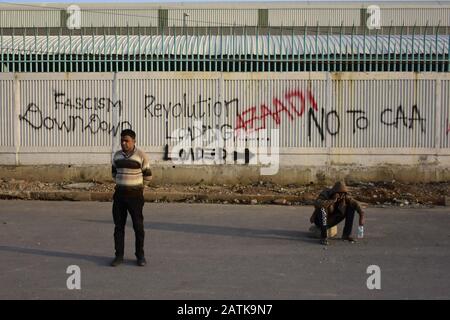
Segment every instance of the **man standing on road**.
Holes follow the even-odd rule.
[[[135,254],[137,258],[137,264],[140,266],[146,266],[146,260],[144,254],[144,238],[145,234],[144,230],[143,217],[144,195],[143,197],[144,181],[150,181],[152,177],[148,156],[141,150],[135,147],[135,143],[136,133],[130,129],[126,129],[121,132],[121,149],[115,153],[112,162],[112,175],[116,184],[113,200],[113,218],[115,226],[114,234],[115,250],[115,258],[110,265],[115,267],[123,262],[124,252],[125,227],[127,218],[127,212],[129,212],[133,223],[133,227],[135,234]]]
[[[359,226],[364,226],[364,213],[359,203],[348,195],[348,190],[344,183],[340,181],[335,183],[334,187],[331,189],[326,189],[321,192],[314,204],[315,210],[310,219],[310,222],[315,224],[321,231],[321,238],[320,243],[324,245],[328,245],[327,234],[327,229],[328,229],[338,224],[345,219],[345,224],[343,232],[342,239],[351,242],[355,242],[351,235],[355,211],[357,211],[359,215]]]

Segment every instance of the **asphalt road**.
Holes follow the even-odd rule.
[[[144,210],[146,234],[145,246],[148,265],[142,268],[135,265],[134,252],[134,236],[129,217],[126,238],[126,263],[116,268],[110,267],[113,251],[111,203],[82,202],[0,201],[0,299],[417,299],[450,299],[450,209],[443,207],[426,209],[367,208],[365,239],[354,244],[333,240],[325,250],[308,232],[311,207],[146,203]],[[81,274],[81,290],[68,290],[66,281],[72,275],[65,272],[70,265],[79,266]],[[367,268],[371,265],[379,266],[381,289],[369,290],[367,286]]]

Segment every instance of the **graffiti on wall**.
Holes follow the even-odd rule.
[[[100,133],[104,133],[115,136],[123,129],[132,128],[132,124],[128,121],[118,121],[114,123],[110,120],[112,111],[117,108],[119,120],[122,114],[122,103],[120,100],[114,101],[106,97],[101,97],[83,98],[79,97],[72,99],[64,94],[66,93],[54,92],[52,101],[53,101],[52,109],[57,110],[64,110],[65,118],[61,118],[44,114],[43,110],[34,102],[29,103],[26,107],[24,113],[19,115],[19,119],[35,130],[45,130],[52,131],[54,130],[67,133],[74,132],[88,133],[94,135]],[[80,111],[89,111],[86,113],[80,113]]]
[[[210,97],[203,97],[200,94],[196,100],[192,103],[188,103],[188,98],[186,93],[183,93],[181,101],[170,102],[166,103],[157,100],[154,94],[144,95],[145,106],[144,107],[144,117],[159,118],[169,119],[170,118],[177,119],[181,117],[184,118],[192,118],[197,120],[205,118],[214,118],[212,117],[220,118],[223,116],[228,119],[230,115],[230,110],[237,107],[239,101],[236,97],[229,100],[214,100]]]
[[[397,130],[418,131],[422,134],[426,133],[426,118],[418,105],[381,107],[379,113],[369,113],[375,118],[370,118],[365,108],[352,106],[347,109],[333,110],[325,110],[311,89],[303,90],[296,88],[287,90],[280,95],[256,105],[248,106],[237,97],[230,97],[219,99],[201,95],[194,97],[182,92],[178,101],[165,101],[153,93],[147,91],[143,97],[144,104],[140,106],[130,106],[120,99],[113,100],[109,97],[98,96],[86,97],[73,97],[64,92],[53,91],[50,106],[41,107],[38,101],[28,102],[19,116],[20,122],[36,130],[47,131],[55,131],[62,134],[75,134],[80,133],[93,135],[102,134],[117,136],[121,130],[134,127],[132,121],[127,118],[131,108],[150,123],[161,121],[164,128],[165,148],[174,143],[187,139],[193,142],[199,139],[210,141],[218,138],[225,142],[235,141],[240,134],[256,134],[255,138],[260,144],[262,140],[258,133],[267,129],[277,129],[292,122],[300,121],[302,126],[306,126],[307,138],[310,142],[316,135],[322,143],[328,135],[334,138],[345,131],[356,135],[367,130],[372,126],[384,126]],[[250,152],[246,149],[240,153],[221,148],[200,148],[184,150],[179,157],[203,158],[207,156],[225,158],[234,153],[234,158],[242,156],[248,160]],[[172,128],[175,119],[184,119],[200,121],[201,125],[185,125],[180,128]],[[445,130],[447,136],[450,131],[450,124]],[[343,123],[347,124],[351,128],[343,128]],[[170,159],[167,152],[163,158]]]

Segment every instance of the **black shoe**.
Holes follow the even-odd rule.
[[[342,240],[345,241],[349,241],[351,243],[355,243],[356,241],[353,237],[349,236],[342,236]]]
[[[114,267],[115,267],[123,263],[123,257],[117,257],[111,262],[111,266]]]
[[[145,266],[147,263],[145,257],[141,257],[143,258],[137,258],[137,265],[141,267]]]
[[[328,240],[325,238],[323,239],[321,239],[320,242],[321,245],[328,246],[329,244]]]

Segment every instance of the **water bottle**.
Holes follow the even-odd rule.
[[[364,226],[358,226],[358,232],[357,237],[361,239],[364,237]]]

